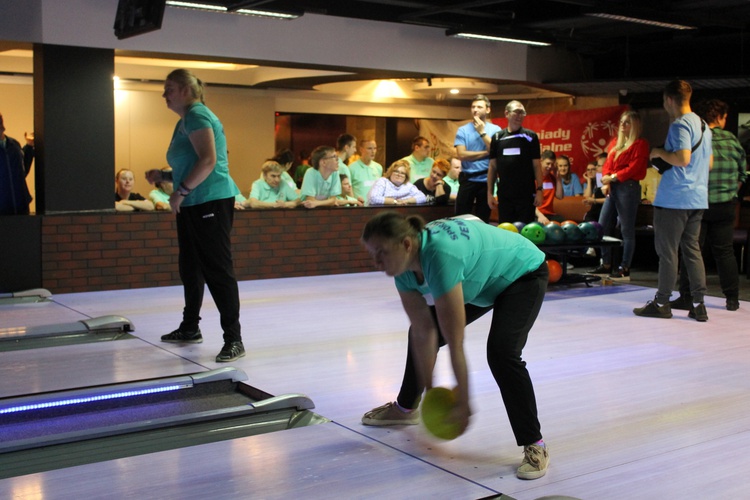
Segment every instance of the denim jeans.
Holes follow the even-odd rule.
[[[615,223],[618,218],[623,240],[623,254],[621,266],[626,269],[630,268],[635,249],[635,222],[641,194],[641,188],[639,182],[634,180],[610,183],[610,194],[604,204],[600,214],[599,223],[604,227],[604,234],[609,235],[613,234]],[[611,248],[605,246],[602,250],[602,260],[604,264],[610,263],[611,257]],[[612,262],[613,268],[617,267]]]

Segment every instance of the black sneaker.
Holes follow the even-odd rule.
[[[216,362],[229,362],[234,361],[240,358],[245,356],[246,353],[242,341],[234,341],[232,342],[226,342],[220,352],[216,357]]]
[[[630,276],[629,269],[619,266],[617,270],[613,270],[609,276],[609,278],[615,281],[630,281]]]
[[[671,309],[681,310],[685,310],[689,311],[693,309],[692,298],[690,295],[680,295],[678,298],[669,302]]]
[[[738,310],[740,306],[739,301],[737,298],[727,298],[726,303],[726,309],[730,311],[734,311]]]
[[[200,329],[193,331],[183,331],[178,328],[170,333],[162,336],[161,339],[162,342],[173,343],[202,343],[203,341],[202,335]]]
[[[692,306],[688,314],[689,318],[695,319],[700,322],[704,322],[708,321],[708,317],[706,309],[704,303],[700,302],[696,306]]]
[[[597,275],[609,275],[612,271],[612,270],[611,266],[607,266],[601,265],[600,266],[590,271],[588,271],[588,274]]]
[[[635,315],[643,317],[648,317],[663,318],[667,319],[672,317],[671,309],[669,304],[660,305],[655,301],[648,301],[644,307],[636,308],[633,311]]]

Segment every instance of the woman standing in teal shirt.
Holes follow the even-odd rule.
[[[374,259],[377,268],[394,277],[403,306],[411,323],[406,369],[397,402],[388,403],[365,414],[362,421],[365,425],[393,425],[417,423],[417,406],[422,390],[432,388],[433,371],[438,348],[447,343],[456,382],[457,405],[449,417],[464,430],[470,418],[468,373],[463,344],[465,326],[494,309],[487,345],[487,360],[500,390],[517,444],[524,447],[524,458],[516,474],[521,479],[537,479],[546,473],[549,455],[542,439],[533,386],[521,353],[542,304],[548,279],[548,271],[543,252],[522,236],[499,229],[471,216],[462,216],[425,223],[419,216],[406,216],[393,212],[384,212],[371,219],[363,231],[362,242]]]
[[[172,169],[172,178],[175,189],[169,200],[172,211],[176,216],[179,250],[179,269],[184,288],[185,304],[182,321],[178,329],[161,337],[161,341],[173,343],[199,343],[203,340],[199,325],[204,289],[206,284],[219,311],[225,344],[216,358],[216,362],[229,362],[246,355],[241,337],[239,293],[233,267],[230,236],[234,211],[234,198],[239,190],[229,174],[227,156],[226,139],[221,121],[203,103],[204,84],[187,70],[179,69],[170,73],[165,82],[163,95],[168,108],[180,116],[167,152],[167,160]],[[150,183],[165,180],[162,170],[152,170],[146,174]]]

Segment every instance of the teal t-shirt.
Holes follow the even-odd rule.
[[[334,171],[327,179],[323,179],[319,171],[314,168],[311,168],[306,171],[304,176],[300,194],[300,198],[304,201],[308,197],[320,200],[325,200],[331,197],[338,196],[341,192],[341,184],[338,172]]]
[[[348,166],[339,158],[338,163],[338,172],[337,172],[339,176],[344,175],[351,181],[351,172]]]
[[[292,201],[298,199],[298,196],[295,189],[290,187],[289,185],[282,180],[277,188],[272,188],[264,179],[260,179],[253,182],[249,198],[254,198],[261,202]]]
[[[434,158],[426,157],[421,161],[418,161],[413,154],[401,159],[410,163],[410,182],[413,183],[417,180],[429,176],[431,173],[434,162]]]
[[[194,131],[209,128],[213,129],[217,162],[209,176],[190,193],[182,202],[182,206],[192,206],[219,199],[231,198],[240,192],[229,173],[228,164],[226,139],[223,127],[218,118],[202,103],[196,102],[190,108],[184,117],[176,125],[170,145],[167,152],[167,161],[173,170],[173,183],[176,188],[182,182],[192,169],[198,157],[189,139],[189,135]]]
[[[451,190],[451,195],[453,198],[455,194],[457,194],[460,184],[458,179],[453,179],[446,175],[443,179],[443,180],[446,184],[450,186]]]
[[[374,184],[383,174],[383,166],[373,160],[369,165],[364,164],[361,160],[357,161],[349,165],[351,175],[350,179],[355,197],[365,199],[367,199],[370,190]]]
[[[169,204],[170,196],[163,191],[159,189],[153,189],[149,194],[149,199],[155,204],[159,202]]]
[[[401,291],[417,291],[426,297],[429,304],[461,283],[465,302],[482,307],[491,306],[499,294],[520,277],[538,268],[545,260],[544,253],[527,239],[519,234],[507,231],[481,221],[457,217],[429,222],[421,234],[421,243],[419,256],[425,278],[423,284],[418,283],[414,272],[408,271],[395,278],[396,288]]]

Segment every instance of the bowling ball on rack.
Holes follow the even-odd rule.
[[[520,234],[523,228],[524,228],[526,224],[522,222],[518,221],[516,222],[513,223],[513,224],[517,229]]]
[[[565,242],[565,232],[559,224],[552,222],[544,226],[544,228],[546,234],[545,243],[550,244],[560,244]]]
[[[598,233],[598,239],[600,240],[603,238],[604,234],[604,229],[602,225],[597,221],[590,221],[589,223],[595,227],[597,229]]]
[[[571,243],[575,243],[582,242],[584,238],[583,233],[576,222],[565,222],[562,224],[562,228],[565,234],[565,242],[570,244]]]
[[[511,232],[518,233],[518,230],[514,224],[507,222],[503,222],[498,225],[498,228],[506,230]]]
[[[561,264],[557,261],[552,259],[548,259],[547,262],[549,273],[548,283],[556,283],[561,279],[563,272]]]
[[[537,222],[533,222],[528,224],[522,229],[521,234],[528,239],[533,243],[538,245],[545,242],[546,236],[544,226]]]
[[[598,230],[592,223],[588,222],[581,222],[578,226],[583,234],[584,241],[589,242],[595,242],[600,239]]]

